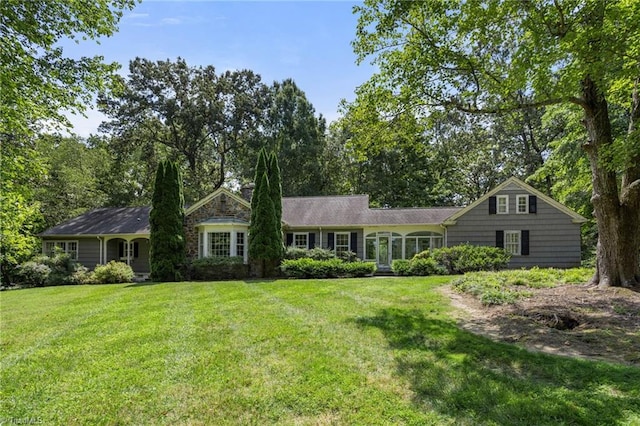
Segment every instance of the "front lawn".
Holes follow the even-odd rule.
[[[450,305],[436,288],[451,278],[381,278],[330,280],[290,280],[253,282],[185,283],[52,287],[0,293],[2,358],[0,422],[35,420],[47,424],[81,425],[90,424],[454,424],[640,424],[640,368],[533,353],[507,344],[494,342],[459,329],[450,316]]]

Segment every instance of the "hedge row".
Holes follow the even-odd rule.
[[[326,278],[349,277],[362,277],[372,275],[376,269],[376,264],[372,262],[346,262],[340,259],[336,258],[325,260],[317,260],[309,258],[302,258],[298,259],[288,259],[283,261],[280,267],[281,272],[287,277],[296,278]]]
[[[24,287],[35,287],[84,284],[121,283],[131,282],[134,277],[134,273],[130,266],[125,263],[112,261],[105,265],[98,265],[92,273],[86,267],[72,260],[68,254],[59,253],[51,257],[45,256],[38,256],[18,266],[17,271],[18,282]]]
[[[395,260],[392,264],[392,269],[396,275],[414,275],[423,276],[430,275],[463,274],[467,272],[484,271],[497,271],[505,268],[512,256],[501,248],[464,244],[456,246],[424,251],[415,255],[411,260]]]
[[[194,260],[191,264],[191,279],[211,281],[244,279],[248,277],[249,272],[248,267],[244,262],[243,257],[208,257]]]

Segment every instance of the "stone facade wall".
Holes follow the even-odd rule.
[[[198,224],[212,218],[235,218],[250,222],[250,208],[245,206],[226,194],[222,193],[185,217],[184,229],[186,238],[186,254],[188,259],[196,259],[198,256],[198,230],[194,227]]]

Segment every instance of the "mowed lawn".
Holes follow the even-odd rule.
[[[449,279],[439,278],[387,278],[84,286],[55,287],[4,292],[0,294],[2,360],[0,422],[34,420],[47,424],[74,425],[101,424],[261,424],[469,424],[574,424],[589,425],[640,424],[640,368],[531,353],[511,345],[495,343],[456,328],[448,302],[435,289]]]

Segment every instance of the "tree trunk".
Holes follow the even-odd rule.
[[[609,162],[613,161],[605,155],[606,150],[611,147],[613,140],[607,102],[592,79],[588,75],[582,83],[585,117],[584,121],[589,137],[589,142],[584,146],[589,158],[592,174],[593,191],[591,199],[598,227],[597,262],[596,272],[590,283],[603,287],[615,286],[640,288],[640,268],[638,264],[640,249],[640,164],[636,161],[625,168],[619,191],[618,176]],[[638,114],[638,97],[637,89],[634,93],[634,106],[631,112]],[[635,129],[633,116],[629,130]]]

